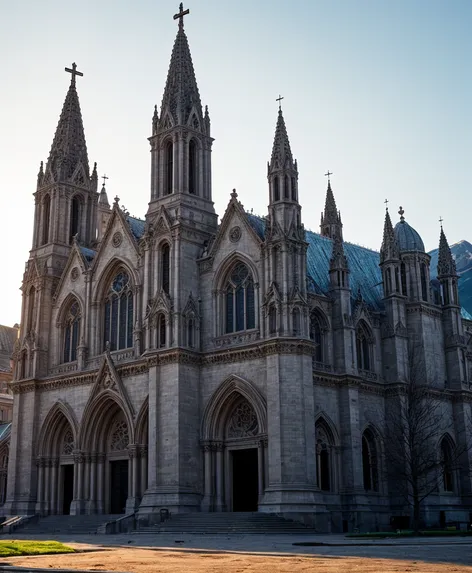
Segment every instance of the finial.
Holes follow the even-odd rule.
[[[97,162],[94,162],[94,165],[92,174],[92,178],[97,178]]]
[[[179,13],[175,14],[173,17],[174,20],[179,19],[179,29],[183,29],[183,17],[188,14],[190,13],[189,9],[188,9],[184,11],[183,8],[183,3],[181,2],[179,6]]]
[[[276,98],[276,100],[279,104],[279,112],[281,112],[281,101],[285,98],[279,94],[279,96],[280,97]]]
[[[442,216],[440,216],[439,220],[441,228],[442,231],[443,228],[443,224],[442,226],[443,220]]]
[[[42,160],[40,163],[40,168],[39,173],[42,174],[43,174],[43,168],[44,164]]]
[[[233,189],[232,193],[231,194],[231,198],[235,199],[239,196],[238,195],[236,191],[236,189]]]
[[[400,216],[400,221],[403,222],[404,222],[405,218],[403,217],[404,213],[403,207],[401,205],[398,212],[398,213]]]
[[[110,178],[105,174],[105,176],[104,174],[101,178],[103,179],[103,186],[104,188],[106,184],[106,180]]]
[[[207,117],[209,116],[208,105],[205,105],[205,116]]]
[[[330,177],[333,173],[328,170],[327,173],[323,174],[328,177],[328,184],[330,181]]]
[[[388,206],[389,200],[387,199],[385,199],[384,203],[386,207],[386,211],[388,211]]]
[[[117,196],[115,196],[114,201],[116,205],[119,205],[120,198]]]
[[[66,72],[71,73],[71,86],[75,86],[76,80],[75,81],[76,76],[83,76],[82,72],[77,71],[77,66],[75,62],[72,64],[72,68],[67,68],[66,66],[65,70]]]

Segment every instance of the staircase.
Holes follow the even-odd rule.
[[[72,535],[95,534],[98,527],[106,522],[114,520],[124,515],[111,515],[95,514],[93,515],[54,515],[41,518],[37,521],[29,521],[25,526],[18,530],[22,533],[31,534],[51,534]]]
[[[140,528],[132,533],[182,533],[205,534],[273,534],[308,533],[313,533],[314,530],[294,521],[287,520],[274,514],[254,512],[216,512],[214,513],[184,513],[176,514],[163,523],[153,526]]]

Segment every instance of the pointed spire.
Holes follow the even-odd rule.
[[[40,167],[37,178],[37,187],[39,188],[42,184],[44,176],[43,161],[40,162]]]
[[[337,235],[339,235],[342,241],[342,225],[340,213],[337,208],[329,177],[332,173],[328,172],[328,173],[324,175],[328,175],[328,183],[326,195],[324,212],[321,215],[321,220],[320,227],[322,236],[326,236],[333,238]]]
[[[49,155],[45,173],[47,179],[50,174],[55,181],[68,181],[74,174],[77,167],[81,164],[84,171],[81,181],[88,182],[90,177],[87,150],[80,105],[75,83],[75,76],[80,74],[74,71],[69,89],[67,93]]]
[[[457,277],[456,265],[450,248],[441,223],[440,239],[439,246],[438,260],[437,273],[438,278],[449,277]]]
[[[271,158],[270,165],[271,170],[280,169],[286,166],[287,160],[289,161],[289,168],[294,169],[294,164],[291,149],[283,115],[281,108],[279,108],[277,121]]]
[[[200,121],[203,115],[202,112],[202,107],[187,37],[183,27],[183,17],[176,15],[179,19],[179,26],[171,57],[166,84],[162,101],[160,118],[161,128],[166,128],[166,121],[165,117],[166,113],[170,113],[173,119],[173,124],[186,124],[193,107],[196,108]]]
[[[152,121],[152,135],[154,135],[157,133],[158,129],[159,118],[157,109],[157,105],[154,106],[154,111]]]
[[[383,239],[380,251],[380,262],[382,263],[388,260],[397,259],[399,258],[399,250],[389,212],[387,207],[386,209],[385,220],[384,224]]]

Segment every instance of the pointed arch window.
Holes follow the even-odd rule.
[[[400,292],[400,274],[398,266],[396,266],[395,269],[395,290],[397,293]]]
[[[41,244],[43,245],[49,243],[50,215],[50,208],[51,204],[50,195],[48,194],[44,197],[43,210],[43,228],[42,239]]]
[[[362,437],[362,455],[363,477],[364,489],[367,491],[379,491],[378,476],[378,459],[375,438],[371,430],[366,429]]]
[[[334,443],[330,432],[323,420],[321,420],[315,425],[316,445],[316,461],[317,485],[321,491],[333,491],[333,474],[332,474],[334,467],[332,454]]]
[[[284,178],[284,197],[285,199],[289,199],[290,197],[290,181],[288,176],[286,175]]]
[[[193,317],[189,317],[187,323],[187,344],[189,348],[194,348],[195,346],[195,318]]]
[[[318,313],[315,311],[311,313],[310,320],[310,337],[316,345],[314,359],[316,362],[323,363],[325,362],[324,339],[324,330],[321,319]]]
[[[268,316],[269,328],[269,334],[276,334],[277,328],[277,313],[276,308],[274,304],[271,304],[269,308]]]
[[[161,251],[161,274],[162,288],[166,294],[170,295],[170,247],[167,243],[162,246]]]
[[[64,335],[64,341],[63,362],[66,363],[77,360],[77,349],[79,341],[80,332],[81,314],[79,302],[74,300],[69,307],[65,320]]]
[[[370,333],[368,328],[363,321],[358,324],[356,331],[356,347],[357,355],[358,369],[369,371],[371,370],[371,338]]]
[[[301,332],[301,326],[300,309],[296,308],[294,308],[292,312],[292,320],[293,332],[293,336],[300,336]]]
[[[297,191],[296,186],[297,184],[296,177],[292,177],[291,180],[291,190],[292,200],[296,201],[297,199]]]
[[[105,300],[104,325],[104,345],[109,344],[111,351],[133,347],[134,301],[132,285],[128,273],[122,269],[115,276],[110,286]]]
[[[421,289],[422,296],[422,300],[427,302],[428,300],[427,276],[427,274],[426,263],[421,263],[420,267]]]
[[[255,305],[254,284],[252,276],[247,266],[243,262],[238,262],[232,270],[225,285],[226,319],[225,329],[226,333],[236,332],[255,328]]]
[[[78,196],[74,196],[72,200],[71,208],[70,223],[70,242],[72,243],[74,237],[79,234],[80,230],[81,207],[82,207],[80,198]]]
[[[189,143],[189,194],[197,194],[197,147],[196,143],[193,138]]]
[[[442,488],[444,492],[454,492],[454,477],[452,459],[453,461],[453,450],[451,442],[448,437],[444,437],[441,442],[440,451],[441,456],[442,478]]]
[[[36,290],[34,286],[32,286],[29,291],[28,296],[27,322],[26,327],[26,333],[28,334],[35,326],[34,322],[36,306],[35,302],[36,296]]]
[[[405,264],[403,261],[401,264],[401,279],[402,293],[404,296],[408,296],[407,287],[406,268]]]
[[[279,179],[280,178],[276,175],[273,180],[274,200],[275,201],[279,201],[280,199]]]
[[[166,319],[164,314],[159,314],[157,320],[157,333],[156,331],[157,339],[157,348],[164,348],[166,345]]]
[[[172,194],[173,189],[173,167],[174,169],[173,160],[173,144],[170,140],[165,147],[165,172],[164,191],[164,195]]]

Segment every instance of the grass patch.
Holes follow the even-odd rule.
[[[394,538],[417,537],[451,537],[470,536],[472,535],[472,531],[450,530],[424,530],[416,533],[410,530],[404,530],[397,532],[372,532],[352,534],[347,534],[346,537],[351,538],[377,539]]]
[[[70,553],[76,552],[74,549],[56,541],[36,541],[32,540],[5,541],[1,540],[0,543],[0,557],[7,557],[31,555],[57,554]]]

